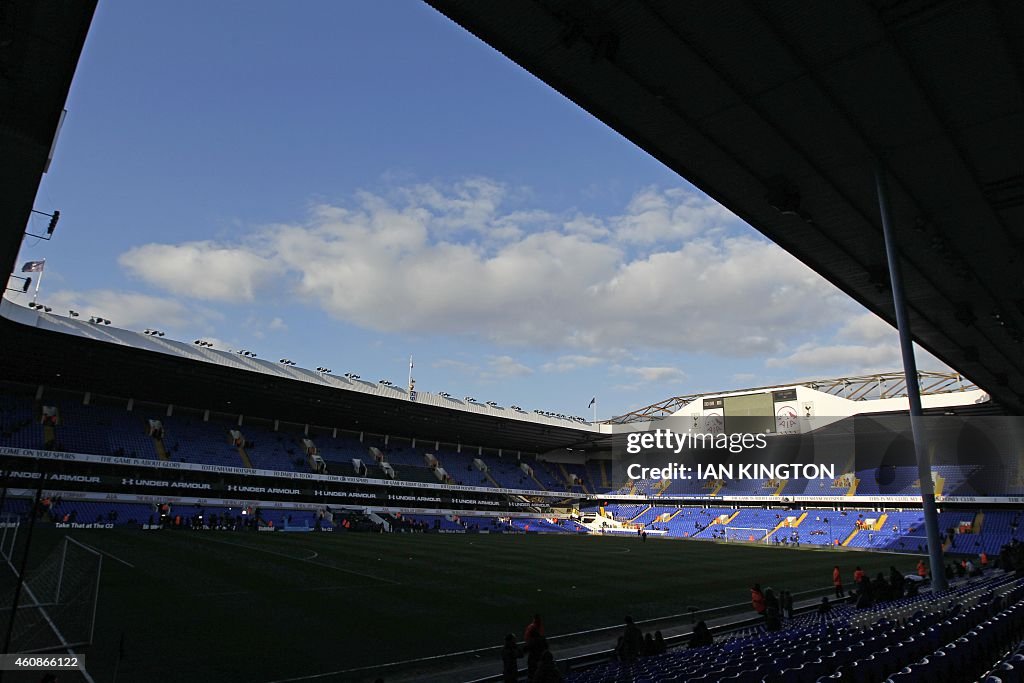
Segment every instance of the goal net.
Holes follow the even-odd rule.
[[[771,529],[765,528],[724,527],[725,533],[723,538],[726,542],[735,543],[757,543],[768,544],[769,540],[768,536]]]
[[[10,649],[11,653],[38,653],[85,646],[92,643],[102,566],[102,554],[70,538],[63,538],[43,561],[27,572],[15,610]],[[0,594],[0,627],[6,629],[10,621],[17,582],[17,568],[10,555],[3,556],[12,573],[4,577]],[[5,537],[0,532],[0,548]]]

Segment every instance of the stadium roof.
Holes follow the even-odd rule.
[[[1014,413],[1024,406],[1024,184],[1024,4],[1010,0],[969,1],[877,0],[809,4],[795,0],[736,3],[651,1],[637,2],[546,0],[494,4],[462,0],[426,0],[680,174],[887,321],[894,321],[873,173],[879,160],[888,178],[913,334],[921,345],[971,379]]]
[[[292,422],[448,443],[541,453],[558,448],[584,448],[603,437],[593,426],[497,406],[480,405],[423,391],[411,402],[405,389],[331,375],[190,344],[38,312],[4,301],[0,310],[0,328],[6,353],[0,355],[0,379],[126,398]]]
[[[623,424],[654,419],[671,415],[688,404],[704,396],[734,395],[767,392],[772,390],[797,386],[803,386],[825,393],[857,401],[903,397],[907,395],[905,377],[903,371],[877,374],[795,382],[785,384],[733,390],[726,392],[707,392],[671,397],[611,419],[608,423]],[[941,372],[918,372],[921,396],[977,390],[976,386],[957,373]]]

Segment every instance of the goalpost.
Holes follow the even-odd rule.
[[[0,555],[6,562],[11,562],[20,524],[20,519],[16,514],[5,513],[0,516]]]
[[[769,534],[771,529],[766,528],[724,527],[725,532],[724,541],[731,543],[755,543],[770,544]]]
[[[13,624],[11,624],[11,613],[18,573],[12,552],[18,524],[9,525],[7,520],[0,519],[0,553],[11,571],[0,583],[0,628],[11,628],[10,653],[37,653],[61,651],[90,645],[93,640],[99,588],[102,570],[102,555],[70,537],[65,537],[39,565],[26,573],[20,598],[15,608]]]

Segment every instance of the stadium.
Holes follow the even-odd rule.
[[[535,2],[485,6],[461,0],[428,0],[431,11],[485,42],[709,195],[901,332],[904,367],[898,371],[774,383],[673,396],[604,420],[417,389],[411,357],[406,386],[299,364],[71,314],[25,298],[42,267],[18,261],[64,117],[64,106],[93,18],[96,2],[14,0],[0,5],[0,141],[4,150],[0,253],[12,277],[0,308],[0,546],[6,657],[0,676],[12,681],[527,681],[618,682],[1017,681],[1024,670],[1024,547],[1018,540],[1024,500],[1020,413],[1024,401],[1021,160],[1024,156],[1024,8],[1009,2],[855,2],[807,10],[793,3],[687,6],[670,3]],[[956,371],[916,370],[911,340]],[[52,210],[45,239],[53,237],[61,214]]]

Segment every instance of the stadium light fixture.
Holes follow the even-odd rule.
[[[80,315],[78,312],[73,310],[69,310],[68,312],[70,317],[76,318]]]
[[[440,392],[439,395],[443,398],[449,399],[452,398],[451,394],[450,394],[446,392]]]
[[[45,240],[50,240],[60,219],[60,211],[56,210],[51,214],[33,209],[31,212],[37,214],[50,217],[50,218],[45,235],[37,235],[26,231],[25,234],[32,237]]]
[[[165,333],[161,331],[148,328],[144,330],[143,334],[150,336],[157,337],[161,337],[165,336]]]
[[[469,403],[477,403],[477,399],[474,399],[476,398],[469,396],[465,396],[465,401]]]
[[[5,288],[7,291],[11,291],[25,293],[28,291],[32,281],[31,277],[18,276],[13,274],[8,277],[13,279],[22,280],[23,284],[20,290],[10,287]]]

